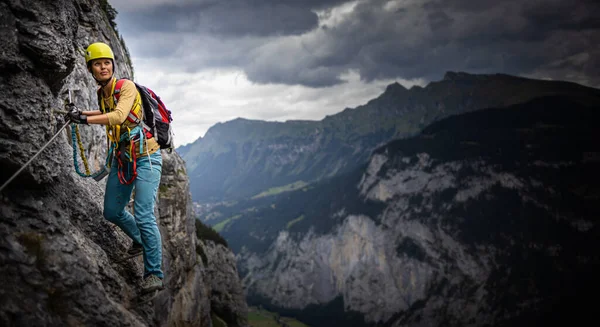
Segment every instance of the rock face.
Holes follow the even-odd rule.
[[[246,318],[248,310],[241,281],[239,279],[236,264],[236,259],[233,253],[227,248],[222,245],[211,242],[206,242],[204,249],[207,257],[206,270],[206,277],[210,282],[211,298],[211,307],[214,313],[218,315],[229,326],[244,326],[246,323]]]
[[[163,258],[164,270],[172,272],[166,276],[168,291],[161,294],[156,302],[156,316],[159,321],[165,321],[171,326],[182,325],[184,321],[190,326],[205,326],[210,320],[210,288],[203,284],[207,277],[195,249],[198,241],[195,237],[195,224],[191,214],[190,198],[188,181],[183,160],[176,154],[163,154],[163,172],[159,194],[160,229],[164,247]]]
[[[558,321],[575,325],[593,317],[595,310],[587,298],[597,293],[600,286],[595,276],[598,268],[600,181],[599,106],[587,107],[570,98],[546,97],[512,107],[484,110],[445,119],[426,128],[419,136],[392,142],[376,150],[364,168],[325,183],[261,201],[248,202],[229,209],[240,214],[221,232],[238,255],[238,263],[251,303],[264,305],[285,314],[292,314],[312,326],[356,326],[382,324],[386,326],[518,326],[543,325]]]
[[[212,326],[212,320],[223,313],[229,326],[245,326],[247,310],[235,265],[223,259],[234,256],[227,248],[206,252],[207,262],[202,261],[196,248],[214,249],[212,242],[198,240],[195,233],[195,220],[191,214],[189,183],[184,162],[177,154],[163,153],[163,169],[157,209],[157,215],[163,242],[163,258],[166,289],[151,303],[136,305],[135,301],[143,267],[141,257],[121,263],[117,262],[131,242],[120,230],[103,218],[104,183],[81,177],[74,172],[71,133],[64,132],[5,188],[0,196],[0,326]],[[95,83],[87,71],[83,58],[84,49],[90,42],[103,41],[111,44],[116,57],[118,77],[130,77],[132,72],[126,50],[97,1],[65,1],[47,2],[4,1],[0,3],[0,45],[4,51],[0,63],[0,92],[3,96],[0,105],[0,175],[3,183],[29,160],[65,123],[55,109],[63,109],[63,103],[71,90],[71,100],[82,109],[96,109]],[[99,168],[106,156],[104,129],[99,126],[80,126],[80,131],[92,172]]]

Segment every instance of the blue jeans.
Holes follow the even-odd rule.
[[[156,275],[162,279],[164,275],[161,269],[162,263],[162,246],[161,237],[154,213],[157,191],[160,183],[162,167],[162,158],[159,150],[149,156],[137,157],[137,178],[129,185],[121,184],[117,175],[118,167],[116,161],[113,162],[111,170],[107,180],[104,202],[104,217],[121,228],[133,241],[143,245],[144,252],[143,256],[144,264],[144,278],[152,274]],[[134,215],[125,210],[125,206],[128,204],[134,187],[135,186]]]

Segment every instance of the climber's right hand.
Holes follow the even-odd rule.
[[[68,120],[74,123],[81,124],[87,124],[87,116],[82,114],[82,111],[77,108],[74,104],[71,104],[67,105],[70,109],[67,114],[66,117]]]

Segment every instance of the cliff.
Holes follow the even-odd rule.
[[[238,256],[238,264],[252,304],[261,304],[284,315],[293,315],[312,326],[525,326],[558,323],[578,325],[594,316],[593,303],[588,300],[600,289],[595,275],[599,263],[596,251],[600,237],[598,221],[600,190],[598,127],[600,107],[583,105],[576,99],[557,96],[541,98],[505,108],[492,108],[449,117],[427,127],[417,136],[391,142],[375,150],[367,164],[352,172],[289,192],[212,209],[211,215],[223,220],[222,233]]]
[[[104,220],[102,213],[105,180],[98,182],[75,174],[71,135],[68,128],[4,189],[0,197],[0,273],[2,280],[0,287],[0,326],[212,326],[215,319],[233,326],[246,326],[247,307],[231,251],[209,240],[199,240],[196,235],[195,219],[191,214],[189,182],[183,160],[176,154],[163,153],[163,172],[156,211],[163,242],[163,259],[166,289],[153,301],[143,304],[135,304],[143,266],[140,258],[117,263],[131,242],[117,227]],[[96,109],[95,83],[87,71],[83,58],[84,50],[91,42],[101,41],[111,44],[116,57],[118,77],[132,77],[127,51],[107,14],[107,2],[66,0],[50,2],[0,1],[0,47],[4,50],[0,62],[0,92],[3,96],[0,105],[0,177],[3,183],[29,160],[65,124],[59,112],[71,90],[71,100],[82,109]],[[92,171],[97,170],[106,155],[104,129],[99,126],[80,126],[80,130]]]

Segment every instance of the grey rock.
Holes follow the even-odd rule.
[[[163,258],[166,289],[151,303],[135,305],[143,268],[141,257],[118,263],[131,242],[119,228],[103,219],[104,180],[100,182],[79,176],[74,169],[71,134],[69,127],[0,193],[0,326],[212,326],[213,289],[229,292],[217,300],[215,306],[221,312],[230,312],[230,318],[244,327],[247,307],[240,295],[243,291],[235,274],[235,263],[221,259],[232,255],[226,248],[208,253],[209,262],[230,267],[216,267],[204,265],[196,252],[195,219],[192,214],[188,179],[183,160],[176,154],[163,153],[163,171],[156,214],[163,239]],[[70,92],[72,101],[83,110],[97,110],[95,82],[87,71],[83,58],[84,49],[92,42],[103,41],[111,44],[117,60],[116,75],[120,77],[132,77],[132,71],[126,49],[106,18],[97,1],[85,0],[64,0],[51,2],[19,1],[0,1],[0,67],[2,74],[0,81],[0,180],[5,181],[34,155],[65,123],[60,112]],[[101,168],[106,156],[106,140],[102,126],[80,126],[79,130],[92,173]],[[224,280],[229,283],[227,289],[220,285]]]
[[[392,326],[524,326],[557,323],[578,325],[595,316],[594,304],[585,297],[597,294],[598,244],[599,176],[596,156],[600,151],[597,126],[598,108],[581,105],[571,99],[549,97],[507,108],[486,110],[447,119],[429,127],[418,137],[391,142],[375,151],[365,169],[330,182],[350,186],[345,190],[324,185],[339,192],[327,195],[318,188],[272,198],[261,208],[259,202],[251,202],[252,214],[239,217],[223,235],[233,238],[232,231],[254,233],[292,215],[282,210],[273,213],[272,208],[301,203],[303,208],[291,208],[295,215],[303,209],[302,228],[283,223],[260,247],[248,245],[253,236],[245,237],[246,243],[238,255],[238,267],[249,296],[257,301],[296,312],[318,324],[310,310],[329,305],[341,297],[343,306],[334,313],[339,320],[358,312],[367,323]],[[311,216],[308,209],[312,205],[321,205]],[[324,221],[335,222],[331,229]]]
[[[210,297],[212,310],[229,326],[243,326],[247,325],[247,318],[248,310],[245,298],[246,295],[238,276],[238,272],[236,266],[236,260],[234,254],[227,248],[220,244],[216,244],[211,241],[206,241],[202,243],[204,253],[206,254],[208,260],[205,273],[207,278],[210,282],[210,288],[211,292]]]

